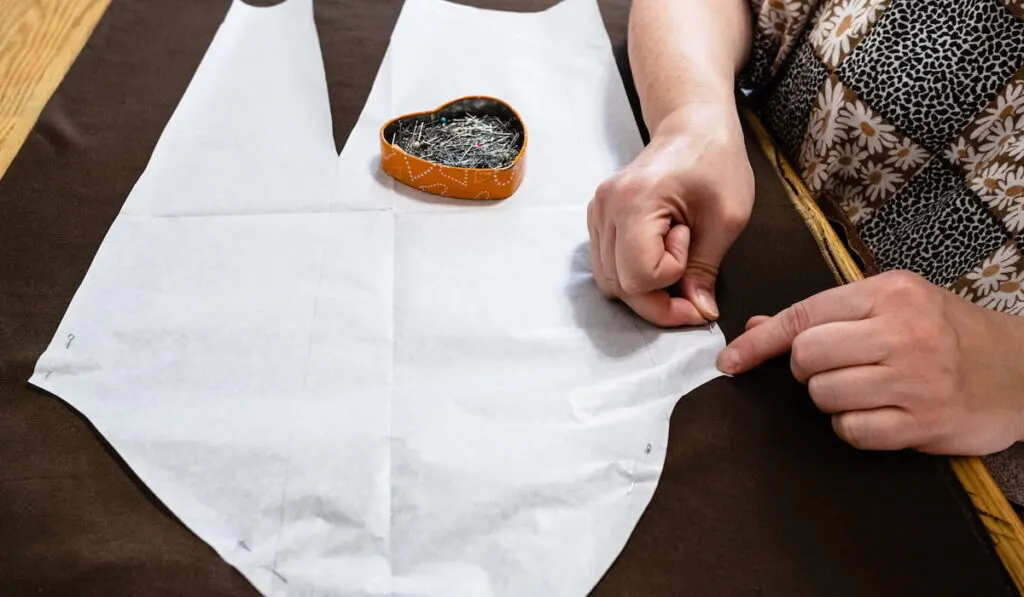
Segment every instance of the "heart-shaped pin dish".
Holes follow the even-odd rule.
[[[402,183],[421,191],[448,198],[475,200],[495,200],[508,198],[518,189],[524,177],[527,134],[522,120],[513,108],[499,99],[483,96],[472,96],[454,100],[431,111],[407,114],[388,121],[380,128],[381,167],[385,173]]]

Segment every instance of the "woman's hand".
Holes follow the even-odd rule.
[[[752,318],[746,331],[719,355],[719,368],[730,375],[747,371],[766,360],[791,350],[791,367],[795,377],[807,385],[816,407],[831,415],[836,434],[857,448],[879,450],[911,448],[935,454],[983,455],[999,451],[1024,438],[1024,318],[986,310],[907,272],[892,272],[815,295],[788,308],[771,318]]]
[[[606,296],[623,300],[642,317],[660,326],[698,325],[719,317],[714,292],[717,270],[725,254],[749,220],[753,202],[753,178],[735,105],[691,104],[662,120],[647,147],[631,165],[599,187],[587,211],[595,282]],[[667,289],[680,284],[681,297],[670,295]]]

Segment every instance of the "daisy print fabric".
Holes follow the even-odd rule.
[[[1015,242],[1008,242],[984,259],[953,286],[952,290],[963,298],[980,304],[986,308],[1018,314],[1024,313],[1024,260]]]
[[[999,311],[1024,313],[1021,249],[1024,245],[1024,0],[751,0],[755,29],[752,55],[740,81],[748,89],[765,123],[818,200],[829,203],[871,272],[897,268],[912,270],[974,302]]]

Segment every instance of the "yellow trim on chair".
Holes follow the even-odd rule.
[[[951,457],[950,462],[954,472],[967,493],[993,541],[998,554],[1020,593],[1024,596],[1024,528],[1019,518],[981,460],[976,457]],[[793,204],[808,226],[830,268],[839,283],[848,283],[863,279],[864,275],[854,259],[819,207],[802,180],[777,147],[759,119],[752,111],[745,109],[743,114],[762,150],[772,163],[781,179]]]

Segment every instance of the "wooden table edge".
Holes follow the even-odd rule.
[[[4,61],[6,68],[0,72],[0,80],[4,85],[0,98],[0,178],[1,180],[35,125],[41,113],[91,35],[112,0],[78,0],[72,3],[61,0],[0,0],[0,14],[8,14],[12,20],[4,25],[5,38],[0,40],[0,53],[15,52],[34,59]],[[13,4],[24,2],[23,11],[15,11]]]

